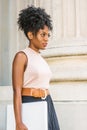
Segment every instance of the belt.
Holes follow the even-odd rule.
[[[34,88],[22,88],[22,96],[31,96],[40,98],[44,99],[48,96],[46,95],[49,95],[49,90],[48,89]]]

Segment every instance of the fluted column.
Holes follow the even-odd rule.
[[[0,1],[0,7],[1,5],[0,10],[0,14],[1,12],[0,19],[0,85],[2,85],[3,84],[4,86],[4,80],[6,84],[8,83],[10,78],[9,75],[8,70],[9,72],[9,19],[8,15],[9,9],[9,5],[8,1],[2,0],[4,1]]]

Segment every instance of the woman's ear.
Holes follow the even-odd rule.
[[[29,39],[32,40],[33,38],[33,33],[32,32],[28,32],[28,34],[27,34]]]

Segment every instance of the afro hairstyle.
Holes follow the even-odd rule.
[[[45,11],[45,9],[38,7],[32,6],[28,6],[28,7],[20,11],[18,21],[17,22],[19,26],[19,30],[20,29],[23,31],[27,38],[28,38],[27,33],[30,32],[32,32],[35,36],[39,30],[40,29],[44,29],[45,24],[51,32],[53,27],[52,26],[52,21],[50,15],[48,15]]]

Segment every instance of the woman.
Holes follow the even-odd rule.
[[[51,97],[48,89],[51,76],[51,72],[46,62],[42,57],[40,54],[39,49],[44,50],[46,47],[48,43],[49,35],[50,37],[50,32],[52,29],[52,22],[50,17],[51,16],[47,14],[44,9],[33,7],[35,6],[33,6],[28,7],[22,10],[21,11],[19,15],[18,21],[19,29],[21,29],[24,33],[27,38],[28,38],[29,42],[29,46],[23,50],[18,52],[15,56],[13,61],[12,72],[13,91],[14,95],[13,94],[14,100],[14,109],[16,124],[16,130],[28,130],[26,125],[22,122],[21,113],[21,104],[26,102],[43,101],[43,99],[44,97],[47,102],[48,106],[48,130],[59,130],[59,127],[56,115]]]

